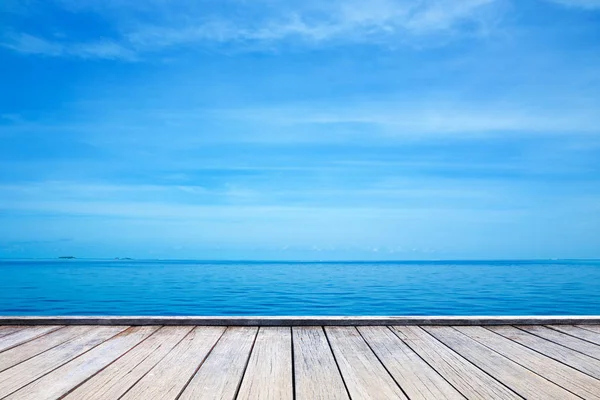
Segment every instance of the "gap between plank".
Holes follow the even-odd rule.
[[[345,378],[342,372],[332,347],[326,330],[324,326],[319,327],[322,329],[328,344],[329,349],[333,357],[334,361],[336,365],[344,386],[348,395],[349,400],[353,398],[350,393],[346,383]]]
[[[200,369],[215,347],[219,342],[227,330],[229,328],[225,328],[221,334],[207,353],[193,373],[187,382],[179,393],[174,399],[177,400],[182,396],[185,390],[189,385]],[[196,329],[199,327],[197,325],[186,335],[163,357],[161,359],[156,365],[147,372],[144,376],[150,372],[164,358],[182,341]],[[120,398],[121,398],[126,394],[124,393]],[[143,377],[135,383],[139,382]],[[134,384],[132,387],[136,385]]]
[[[413,349],[403,340],[398,336],[397,332],[389,326],[387,326],[387,329],[391,331],[403,344],[407,346],[409,350],[413,352],[415,354],[439,376],[458,392],[464,399],[468,398],[457,388],[442,375],[426,360],[417,352]]]
[[[57,399],[60,400],[64,398],[98,374],[110,366],[118,360],[127,354],[135,348],[140,345],[154,335],[164,327],[160,325],[154,332],[132,347],[120,356],[112,361],[107,365],[83,381],[79,384],[69,390],[64,394]],[[137,366],[152,354],[148,354],[140,363],[136,364],[133,368],[137,367]]]
[[[470,339],[482,345],[487,348],[493,352],[506,359],[517,364],[543,379],[555,385],[572,394],[577,397],[581,397],[581,396],[564,387],[556,382],[549,379],[528,367],[513,359],[502,354],[489,346],[483,342],[475,339],[461,332],[453,327],[450,327],[454,330],[460,334],[465,336]],[[529,348],[520,344],[495,332],[491,331],[493,333],[509,341],[521,346]],[[546,358],[548,356],[542,355]],[[548,358],[555,360],[549,357]]]
[[[458,355],[462,359],[476,368],[497,382],[508,390],[514,393],[516,396],[526,400],[524,397],[495,377],[474,363],[470,360],[459,353],[427,331],[419,326],[418,328],[436,341],[440,343],[441,346],[446,347],[450,351]],[[406,344],[410,346],[407,340]]]

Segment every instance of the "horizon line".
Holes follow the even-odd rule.
[[[31,257],[9,258],[0,257],[0,262],[3,261],[183,261],[206,262],[256,262],[279,263],[288,263],[292,262],[305,263],[369,263],[420,262],[455,262],[478,261],[482,262],[487,261],[587,261],[600,261],[600,258],[483,258],[429,259],[404,259],[386,260],[382,259],[378,260],[356,260],[340,259],[320,260],[306,259],[308,260],[296,259],[209,259],[197,258],[199,259],[187,258],[180,259],[174,258],[140,258],[118,257],[113,258],[105,257],[76,257],[72,258],[50,257]]]

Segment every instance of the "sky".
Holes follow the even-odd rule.
[[[0,4],[0,259],[62,256],[197,259],[364,260],[567,258],[600,258],[600,0],[302,0],[3,0]]]

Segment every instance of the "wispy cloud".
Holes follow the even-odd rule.
[[[54,40],[50,40],[24,33],[8,35],[0,45],[23,54],[31,54],[47,56],[72,56],[87,59],[116,59],[132,61],[136,59],[135,52],[122,46],[114,41],[104,40],[86,43],[81,43],[65,42]]]
[[[411,1],[380,0],[367,3],[356,1],[336,1],[318,5],[309,2],[310,6],[285,6],[269,12],[259,22],[220,15],[198,20],[188,20],[178,27],[154,25],[144,26],[127,34],[127,38],[131,43],[144,47],[159,47],[206,41],[228,42],[243,41],[270,42],[289,39],[298,39],[315,44],[335,41],[350,42],[384,42],[389,45],[398,44],[410,37],[452,32],[465,29],[464,23],[472,23],[471,29],[476,30],[488,22],[487,7],[496,4],[498,0],[467,0],[459,3],[445,0]]]
[[[390,208],[372,205],[346,206],[338,204],[267,204],[263,202],[246,205],[182,203],[154,198],[134,201],[120,195],[94,199],[83,196],[79,189],[87,190],[90,183],[69,185],[63,182],[62,186],[69,194],[36,196],[20,193],[21,198],[1,203],[0,221],[15,217],[19,224],[0,224],[0,235],[14,241],[59,239],[64,231],[74,235],[81,241],[105,245],[104,253],[125,243],[129,254],[133,245],[147,249],[175,245],[191,246],[198,251],[199,243],[220,246],[228,251],[243,246],[260,246],[270,249],[293,245],[297,247],[314,246],[315,250],[331,248],[369,247],[373,249],[396,248],[427,248],[436,247],[455,249],[470,248],[473,242],[492,248],[520,249],[522,245],[518,240],[510,243],[510,239],[518,232],[518,238],[529,237],[556,245],[552,249],[567,249],[570,245],[562,243],[566,232],[572,232],[574,220],[590,222],[577,227],[577,233],[583,236],[577,245],[596,250],[598,204],[597,197],[516,196],[510,201],[498,196],[498,191],[515,196],[515,190],[489,191],[490,187],[478,187],[479,192],[488,192],[487,196],[476,199],[456,193],[457,201],[448,203],[448,197],[428,191],[421,192],[420,201],[412,204],[397,200]],[[548,221],[552,227],[540,231],[539,221]],[[31,189],[35,191],[46,186],[61,186],[56,183],[42,184]],[[0,191],[20,195],[9,188],[0,187]],[[465,181],[461,187],[468,189],[470,184]],[[56,219],[62,222],[57,230]]]
[[[279,106],[259,108],[214,111],[216,117],[239,119],[268,125],[299,126],[313,124],[327,126],[358,124],[379,128],[380,135],[389,138],[401,138],[452,137],[456,139],[516,132],[522,137],[526,135],[587,134],[599,134],[600,119],[594,107],[575,109],[556,107],[549,109],[535,109],[517,104],[483,104],[477,105],[446,102],[440,102],[425,104],[402,102],[375,103],[371,102],[340,107],[299,105],[283,107]],[[312,139],[335,141],[333,134],[325,138],[319,130],[320,136]],[[297,140],[312,140],[304,132]],[[281,140],[291,140],[281,132]],[[253,137],[260,141],[261,135]],[[347,133],[354,132],[346,128]],[[344,140],[351,139],[345,135]]]
[[[219,0],[0,0],[0,54],[2,58],[0,130],[0,242],[17,244],[16,254],[77,254],[118,255],[164,248],[168,257],[174,248],[187,248],[190,257],[206,257],[205,246],[219,247],[219,257],[232,248],[246,258],[261,258],[247,249],[336,249],[367,248],[374,254],[385,248],[448,248],[453,256],[478,257],[598,256],[600,232],[600,90],[597,1],[439,0]],[[69,246],[50,242],[65,237],[77,238]],[[343,250],[339,257],[353,257]],[[127,64],[110,60],[138,61]]]
[[[283,41],[296,43],[301,46],[319,46],[354,43],[366,43],[394,47],[405,45],[438,45],[446,43],[454,36],[485,34],[498,21],[500,6],[507,0],[464,0],[459,2],[448,0],[377,0],[366,3],[357,0],[343,1],[338,0],[329,2],[260,1],[256,2],[230,1],[222,8],[207,3],[186,1],[176,4],[159,1],[134,2],[63,2],[63,7],[72,13],[92,12],[114,27],[114,31],[99,33],[112,39],[91,40],[86,42],[63,40],[27,32],[5,35],[3,46],[22,53],[52,56],[133,60],[136,55],[176,48],[209,45],[226,45],[240,50],[249,49],[269,50]]]

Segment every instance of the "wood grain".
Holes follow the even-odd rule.
[[[326,327],[325,331],[329,339],[330,344],[351,397],[361,399],[408,399],[374,354],[355,327]]]
[[[135,327],[109,325],[128,318],[102,319],[107,325],[70,326],[60,327],[49,323],[39,326],[0,326],[0,397],[12,400],[133,400],[277,399],[292,400],[409,399],[413,400],[504,399],[564,399],[579,398],[600,400],[600,362],[599,325],[536,325],[498,326],[499,319],[484,327],[469,325],[438,327],[439,320],[434,319],[426,326],[415,326],[412,319],[409,326],[367,326],[368,319],[360,319],[358,326],[304,326],[312,317],[299,319],[294,327],[269,327],[277,318],[258,318],[263,326],[226,327],[220,326],[189,326],[190,319],[184,319],[187,325],[161,327],[142,324]],[[354,321],[352,317],[334,317],[326,323]],[[245,324],[252,320],[246,318],[239,321]]]
[[[565,326],[551,326],[551,328],[556,330],[562,332],[598,345],[600,345],[600,333],[592,331],[588,329],[584,329],[576,326],[571,326],[567,325]]]
[[[75,338],[87,332],[93,331],[94,327],[86,326],[79,326],[75,327],[66,327],[48,334],[44,336],[5,351],[0,354],[0,372],[31,358],[52,348]]]
[[[231,327],[228,328],[182,394],[179,400],[234,399],[240,385],[258,329],[254,327]]]
[[[0,338],[14,333],[27,328],[29,326],[27,325],[16,325],[14,326],[0,326]]]
[[[238,395],[235,399],[244,400],[258,399],[267,400],[293,400],[292,359],[291,327],[261,327],[256,338],[252,353],[247,366]]]
[[[194,327],[164,327],[106,368],[97,374],[66,396],[63,400],[111,400],[120,398],[126,392],[161,360],[191,331]]]
[[[222,334],[225,328],[219,327],[196,327],[162,360],[120,399],[124,400],[141,399],[164,400],[173,400],[177,398],[201,363],[202,364],[206,357]]]
[[[418,327],[393,327],[392,330],[396,332],[398,337],[468,399],[478,400],[497,399],[522,399],[518,395],[489,375]]]
[[[0,337],[0,353],[9,349],[16,346],[34,339],[56,330],[57,330],[63,326],[39,326],[35,327],[29,327],[18,331],[6,336]]]
[[[600,346],[589,342],[544,326],[536,326],[529,325],[525,326],[518,326],[518,328],[524,330],[537,336],[554,342],[563,346],[580,352],[596,359],[600,359]]]
[[[82,335],[49,350],[12,367],[0,373],[0,398],[7,396],[17,390],[66,363],[76,357],[82,354],[126,329],[127,327],[98,327],[90,330]]]
[[[122,332],[48,374],[5,398],[9,400],[29,400],[58,399],[99,371],[156,331],[157,327],[132,327]]]
[[[342,378],[322,327],[293,327],[295,378],[296,400],[348,400],[349,398]]]
[[[579,328],[589,330],[598,333],[600,333],[600,324],[596,325],[574,325],[577,326]]]
[[[574,399],[578,397],[517,363],[499,354],[491,349],[451,327],[423,327],[426,331],[468,360],[525,398],[542,400],[553,399]],[[492,335],[496,334],[487,331]]]
[[[464,398],[460,393],[425,362],[411,349],[404,343],[387,327],[358,327],[359,331],[389,372],[411,400],[440,399],[450,399],[455,400]]]
[[[484,345],[498,353],[553,383],[562,387],[573,393],[586,399],[600,400],[600,381],[570,367],[495,333],[483,327],[456,327],[456,329],[472,339]]]
[[[570,366],[580,371],[596,378],[600,380],[600,360],[591,357],[551,341],[542,339],[529,333],[514,327],[488,327],[488,329],[503,336],[549,357],[562,363]]]

